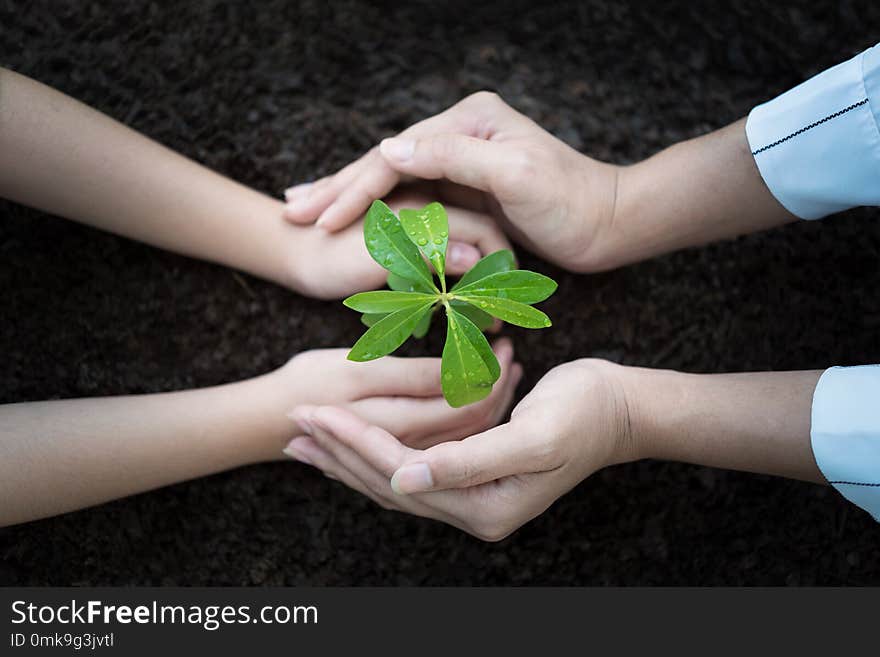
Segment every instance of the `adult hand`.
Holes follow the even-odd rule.
[[[501,376],[488,397],[478,403],[462,408],[451,408],[442,396],[440,359],[387,357],[364,363],[348,362],[346,349],[313,350],[301,353],[280,370],[270,375],[282,379],[271,386],[276,394],[301,406],[333,405],[342,408],[392,432],[406,445],[422,448],[447,440],[457,440],[495,425],[506,413],[522,373],[521,365],[513,362],[513,347],[509,339],[498,339],[493,346],[501,367]],[[290,436],[295,438],[286,448],[286,454],[306,463],[314,463],[310,441],[297,436],[305,435],[310,425],[300,412],[289,415],[295,424]],[[280,452],[276,449],[272,454],[275,458]]]
[[[341,231],[332,234],[317,228],[300,228],[290,253],[291,287],[308,296],[328,299],[339,298],[358,292],[384,286],[388,273],[371,258],[364,245],[363,229],[361,220]],[[447,273],[454,275],[462,275],[483,256],[498,250],[512,248],[496,222],[487,214],[447,204],[450,238],[447,255]],[[388,204],[396,211],[401,207],[421,208],[432,200],[414,188],[403,188],[388,199]]]
[[[617,374],[623,368],[604,361],[579,360],[553,368],[515,408],[508,423],[455,442],[443,442],[424,450],[407,445],[387,430],[340,408],[307,406],[296,409],[293,415],[309,436],[296,440],[299,449],[308,450],[310,463],[378,502],[381,506],[447,522],[485,540],[500,540],[549,507],[559,497],[599,468],[638,457],[631,438],[625,394]]]
[[[531,120],[511,108],[494,93],[481,92],[468,97],[441,114],[416,124],[330,177],[288,189],[285,216],[294,223],[317,223],[329,232],[342,229],[362,215],[372,201],[389,193],[403,178],[412,177],[445,181],[436,188],[436,195],[470,208],[490,212],[516,240],[550,260],[577,272],[606,268],[612,255],[604,253],[602,234],[614,224],[618,168],[586,157],[546,132]]]

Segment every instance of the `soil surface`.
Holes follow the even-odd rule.
[[[278,195],[287,184],[333,171],[384,137],[481,89],[492,89],[571,145],[601,159],[626,164],[742,117],[751,107],[873,44],[880,15],[878,2],[676,2],[639,4],[584,2],[412,3],[388,8],[354,2],[191,3],[0,1],[0,63],[59,88],[203,163],[266,192]],[[605,470],[585,482],[539,518],[500,544],[486,544],[438,523],[390,513],[306,467],[283,463],[250,467],[0,532],[0,584],[35,585],[343,585],[880,584],[880,526],[829,488],[679,464],[644,462]],[[167,391],[232,381],[271,370],[302,349],[351,345],[362,331],[356,315],[339,304],[305,299],[275,285],[148,247],[9,203],[0,202],[1,402]],[[858,210],[821,222],[803,222],[767,233],[679,253],[601,275],[576,277],[524,253],[524,264],[559,279],[559,292],[544,306],[556,324],[550,333],[511,331],[526,372],[520,396],[554,365],[577,357],[598,356],[629,364],[704,372],[799,369],[880,361],[880,211]],[[425,343],[406,347],[407,354],[436,351],[443,338],[435,330]]]

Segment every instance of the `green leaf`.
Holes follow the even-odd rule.
[[[389,354],[398,348],[412,333],[421,320],[424,314],[429,312],[434,301],[416,307],[399,310],[383,318],[366,331],[352,348],[348,355],[348,359],[354,361],[369,361]]]
[[[465,336],[471,343],[480,355],[492,377],[492,383],[498,380],[501,374],[501,370],[496,356],[483,332],[463,313],[457,309],[451,308],[452,313],[458,315],[456,318]]]
[[[351,309],[365,313],[387,314],[399,310],[437,301],[437,296],[411,292],[385,291],[372,291],[352,295],[344,300],[343,304]]]
[[[470,296],[462,295],[459,298],[472,304],[491,315],[511,324],[527,328],[543,328],[550,327],[552,323],[546,314],[528,305],[513,300],[493,297]]]
[[[434,313],[432,308],[432,312],[426,313],[412,332],[413,337],[420,339],[426,335],[430,327],[432,319]]]
[[[433,202],[418,210],[412,209],[401,209],[399,213],[401,223],[406,233],[410,239],[433,265],[436,272],[442,280],[445,276],[445,259],[448,241],[448,220],[446,211],[440,203]]]
[[[469,319],[482,331],[484,331],[492,326],[494,322],[492,316],[476,307],[466,302],[453,300],[450,305]]]
[[[466,317],[454,310],[447,313],[448,318],[446,342],[442,353],[441,366],[442,390],[447,402],[453,407],[459,407],[479,401],[489,395],[493,384],[498,378],[487,363],[482,348],[475,345],[471,338],[478,334],[485,343],[485,337]]]
[[[370,327],[374,325],[383,318],[387,316],[387,314],[380,314],[366,313],[361,316],[361,321],[365,326]]]
[[[544,275],[529,271],[521,270],[495,273],[455,290],[457,295],[496,297],[528,304],[537,303],[544,300],[554,293],[557,288],[556,282]]]
[[[370,207],[364,222],[364,234],[366,247],[373,259],[387,270],[406,279],[424,284],[431,289],[436,289],[430,272],[418,249],[407,237],[398,219],[387,205],[377,199]]]
[[[453,286],[451,291],[456,291],[462,287],[495,273],[500,272],[508,271],[514,268],[515,264],[515,259],[513,253],[509,250],[499,250],[482,258]]]
[[[436,294],[436,289],[432,286],[427,286],[422,282],[409,280],[393,273],[389,273],[387,280],[388,287],[392,290],[396,291],[413,292],[419,292],[429,294]]]

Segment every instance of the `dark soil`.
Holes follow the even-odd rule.
[[[681,2],[635,4],[592,2],[435,3],[443,9],[412,2],[387,10],[356,2],[171,3],[0,1],[0,63],[57,87],[193,158],[264,191],[278,195],[287,184],[333,171],[382,138],[478,89],[492,89],[575,147],[602,159],[631,163],[679,140],[710,131],[746,114],[752,106],[873,44],[880,8],[876,1],[823,3]],[[387,512],[308,468],[283,463],[250,467],[0,532],[0,584],[40,585],[497,584],[880,584],[880,527],[829,488],[678,464],[646,462],[601,471],[507,541],[488,545],[440,524]],[[352,344],[361,330],[356,316],[338,303],[317,302],[249,277],[243,285],[230,270],[169,254],[9,203],[0,202],[1,402],[176,390],[240,379],[272,369],[301,349]],[[545,307],[556,322],[551,333],[512,331],[526,371],[520,395],[557,363],[583,356],[698,372],[817,368],[880,361],[880,211],[861,211],[685,252],[597,276],[572,276],[525,254],[525,265],[556,276],[561,289]],[[409,354],[436,349],[443,337],[434,333],[425,344],[406,347]]]

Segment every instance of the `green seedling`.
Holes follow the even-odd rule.
[[[451,407],[459,407],[479,401],[489,395],[501,372],[499,364],[483,332],[493,324],[493,317],[524,328],[545,328],[551,326],[550,318],[530,305],[546,300],[557,288],[556,281],[535,272],[514,269],[514,256],[509,250],[497,251],[481,259],[447,291],[445,260],[448,241],[448,221],[445,209],[436,201],[420,209],[401,209],[399,219],[386,204],[377,200],[371,206],[363,223],[366,247],[373,259],[388,271],[388,290],[359,293],[344,300],[345,306],[362,313],[362,322],[369,327],[348,354],[348,360],[364,362],[390,354],[403,344],[411,335],[420,338],[428,332],[433,314],[443,307],[447,318],[447,333],[441,361],[441,383],[444,396]],[[426,262],[430,263],[440,282],[439,289]]]

